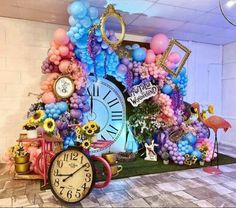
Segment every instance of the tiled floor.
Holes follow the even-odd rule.
[[[210,175],[204,172],[200,169],[188,170],[175,172],[134,177],[112,181],[109,186],[103,189],[94,189],[90,195],[81,202],[80,206],[85,207],[236,207],[236,164],[220,166],[223,174],[219,176]],[[57,201],[50,190],[40,192],[39,181],[34,181],[12,180],[10,175],[2,168],[0,168],[0,207],[64,207],[67,206]],[[222,152],[227,153],[236,157],[236,149],[226,146],[221,148]]]

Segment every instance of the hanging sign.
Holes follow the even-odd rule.
[[[151,97],[155,96],[157,94],[158,90],[157,86],[154,85],[150,82],[145,82],[147,83],[142,83],[133,87],[130,97],[127,98],[128,102],[129,102],[135,107],[136,107],[140,104],[145,100],[149,99]]]

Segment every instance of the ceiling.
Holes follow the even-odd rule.
[[[158,32],[162,32],[166,34],[170,37],[174,37],[181,40],[189,40],[199,42],[221,45],[236,41],[236,28],[226,21],[220,12],[218,0],[88,0],[92,6],[96,6],[101,14],[108,2],[116,4],[116,8],[121,10],[127,26],[127,33],[148,36],[152,36]],[[73,0],[1,0],[0,16],[24,19],[66,25],[68,25],[67,5]],[[116,27],[116,24],[111,25]]]

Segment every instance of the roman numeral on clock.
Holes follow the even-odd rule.
[[[117,98],[114,98],[114,99],[108,102],[108,104],[110,108],[118,104],[119,102]]]
[[[112,137],[113,140],[116,135],[118,131],[119,130],[112,125],[110,123],[109,126],[110,127],[112,128],[106,130],[108,134]]]
[[[122,121],[122,111],[113,111],[111,112],[112,116],[112,121]]]
[[[89,96],[91,96],[91,95],[95,97],[96,95],[98,97],[100,94],[99,85],[95,84],[93,84],[91,91],[92,89],[92,95],[89,89],[87,89]]]

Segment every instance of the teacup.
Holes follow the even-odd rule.
[[[118,175],[123,169],[122,165],[112,165],[111,168],[112,176],[114,176],[114,177]]]

